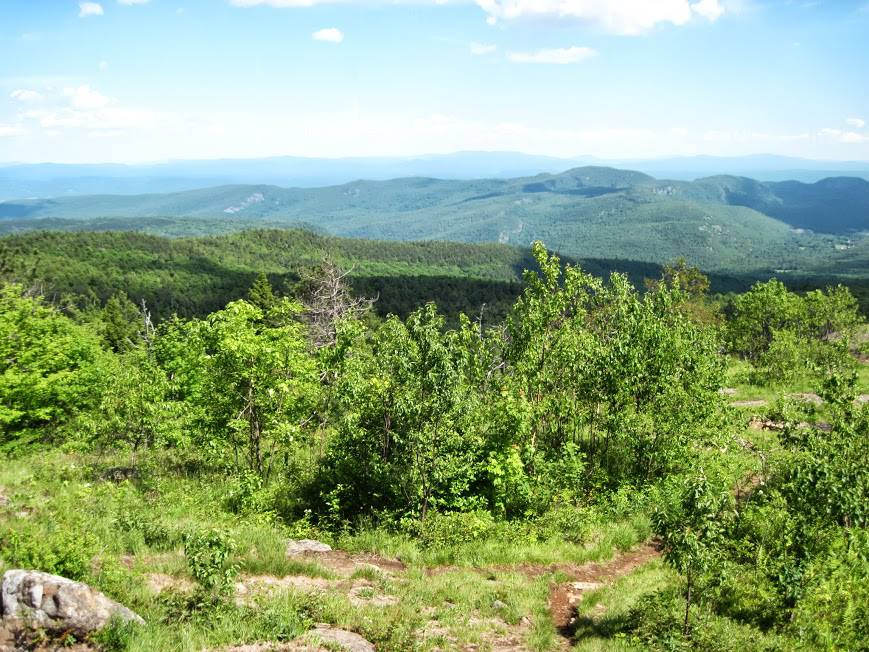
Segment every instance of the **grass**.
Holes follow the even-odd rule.
[[[751,364],[747,361],[738,359],[734,357],[729,357],[727,367],[724,385],[736,391],[728,399],[732,401],[752,401],[761,400],[771,404],[785,396],[799,394],[817,393],[821,380],[807,375],[786,384],[778,385],[760,385],[750,382]],[[857,395],[869,395],[869,362],[858,362],[856,367],[857,377]],[[764,410],[754,407],[749,409],[757,412]]]
[[[630,650],[635,649],[623,634],[626,627],[628,614],[642,596],[655,592],[667,583],[673,581],[674,573],[659,561],[652,561],[618,580],[612,584],[584,595],[577,608],[577,625],[573,637],[575,649],[596,652]]]
[[[286,539],[303,536],[324,537],[318,531],[304,532],[304,524],[287,527],[270,515],[239,515],[229,511],[230,480],[220,474],[187,472],[177,453],[151,453],[121,480],[111,470],[129,466],[128,456],[57,450],[39,452],[0,464],[0,491],[10,502],[0,506],[0,571],[16,566],[45,570],[87,582],[140,614],[148,623],[143,627],[113,629],[98,635],[106,649],[189,651],[260,641],[291,641],[320,621],[356,631],[376,644],[379,650],[450,649],[474,645],[483,650],[507,642],[537,651],[552,650],[558,637],[548,611],[549,585],[557,578],[546,566],[604,560],[649,538],[649,519],[641,514],[615,521],[588,520],[584,542],[579,544],[554,536],[540,540],[525,526],[501,524],[486,539],[452,547],[427,548],[410,535],[372,528],[325,538],[347,554],[362,553],[403,560],[408,569],[391,573],[364,565],[349,571],[312,560],[286,557]],[[215,528],[227,533],[234,543],[233,562],[242,581],[251,576],[318,578],[310,590],[286,586],[240,605],[230,601],[199,611],[186,608],[195,583],[184,558],[184,533]],[[153,587],[155,577],[171,588],[158,594]],[[391,603],[381,604],[375,599],[389,595]],[[351,602],[351,587],[359,599]]]

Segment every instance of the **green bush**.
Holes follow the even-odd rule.
[[[100,347],[100,339],[87,328],[76,323],[39,297],[28,295],[19,285],[1,285],[0,290],[0,448],[13,448],[56,431],[78,414],[96,404],[100,397],[106,376],[105,367],[107,355]]]
[[[98,543],[93,535],[87,532],[77,531],[67,527],[61,527],[52,532],[31,528],[21,531],[10,529],[0,533],[0,557],[7,566],[37,570],[62,576],[77,581],[83,581],[88,579],[92,570],[92,562],[98,552]]]
[[[238,568],[230,563],[230,558],[235,548],[234,542],[228,534],[215,529],[206,531],[195,531],[186,533],[184,537],[184,549],[189,571],[204,592],[212,596],[224,596],[232,591],[233,581]]]
[[[828,555],[819,558],[811,564],[806,574],[807,587],[804,596],[795,607],[792,629],[796,634],[818,648],[848,650],[869,650],[869,531],[865,529],[856,529],[837,540]]]
[[[758,629],[715,614],[704,603],[695,603],[691,608],[690,619],[691,625],[686,635],[682,627],[685,606],[679,588],[673,587],[643,596],[628,615],[628,630],[632,641],[647,650],[666,652],[687,651],[702,652],[784,652],[796,648],[795,641],[773,634],[769,634]]]
[[[447,548],[486,539],[495,531],[496,525],[495,521],[490,512],[479,510],[471,512],[430,512],[426,519],[419,525],[419,538],[423,546],[431,548]]]

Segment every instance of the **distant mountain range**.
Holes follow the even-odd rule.
[[[84,196],[0,202],[0,230],[8,232],[38,228],[71,229],[125,229],[174,234],[207,234],[260,226],[309,225],[319,231],[343,236],[397,240],[448,240],[466,242],[497,242],[522,246],[541,238],[548,246],[576,258],[615,258],[660,263],[682,255],[708,271],[794,274],[836,269],[838,273],[869,276],[869,181],[854,177],[829,178],[810,184],[798,182],[762,182],[745,177],[715,176],[692,181],[659,180],[640,172],[588,165],[561,173],[505,179],[447,180],[417,177],[380,181],[360,181],[320,188],[285,188],[269,185],[232,185],[166,194]],[[85,223],[61,220],[96,220]]]
[[[823,161],[768,155],[760,155],[728,158],[703,156],[642,160],[634,159],[606,160],[588,156],[558,158],[511,152],[460,152],[451,154],[409,157],[329,158],[278,157],[254,159],[186,160],[134,165],[104,164],[0,164],[0,200],[30,197],[46,197],[100,194],[131,194],[172,192],[232,184],[263,184],[287,187],[315,187],[341,184],[361,179],[380,180],[419,176],[446,179],[512,178],[543,173],[557,173],[579,166],[595,165],[633,169],[661,178],[689,180],[716,175],[744,176],[766,181],[794,180],[811,183],[832,176],[851,176],[869,179],[869,162]]]

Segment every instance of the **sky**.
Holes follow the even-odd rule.
[[[684,155],[736,155],[770,153],[819,159],[869,160],[869,0],[99,0],[0,0],[0,162],[125,162],[288,155],[326,157],[411,155],[469,150],[506,150],[565,157],[648,158]]]

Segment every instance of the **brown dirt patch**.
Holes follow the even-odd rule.
[[[235,583],[236,603],[243,604],[255,596],[282,591],[293,590],[307,592],[322,591],[334,585],[333,581],[321,578],[298,575],[282,577],[278,577],[267,575],[245,576]]]
[[[183,578],[177,578],[164,573],[151,573],[147,575],[146,583],[149,590],[157,594],[167,590],[172,590],[179,591],[183,593],[189,593],[193,591],[195,585],[190,581]]]
[[[319,553],[311,552],[297,555],[293,557],[313,561],[325,567],[342,576],[349,576],[358,570],[372,567],[387,574],[391,574],[404,571],[407,565],[398,560],[384,558],[374,554],[364,553],[351,554],[340,550],[331,550],[333,551]]]
[[[352,606],[365,606],[384,607],[396,605],[399,601],[398,597],[377,592],[373,584],[366,580],[361,580],[353,583],[348,592],[348,597]]]
[[[91,652],[98,649],[86,643],[76,643],[72,645],[65,645],[60,642],[47,640],[39,633],[23,628],[17,628],[6,622],[0,622],[0,652],[16,652],[20,651],[39,652]]]
[[[607,562],[594,562],[582,565],[565,565],[559,564],[549,567],[550,570],[557,570],[568,575],[570,581],[552,585],[549,598],[550,613],[557,631],[567,640],[573,636],[577,621],[577,605],[582,599],[584,593],[597,589],[649,562],[660,557],[660,542],[652,541],[631,550]]]

